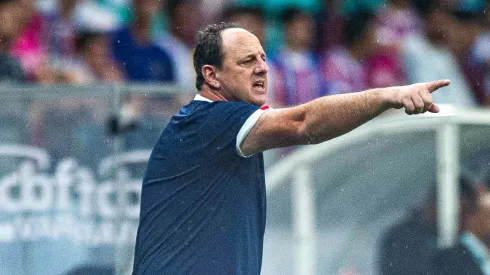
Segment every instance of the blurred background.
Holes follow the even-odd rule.
[[[177,0],[0,0],[0,275],[131,274],[134,243],[138,222],[141,181],[150,151],[171,116],[196,95],[192,54],[197,31],[208,24],[223,21],[237,21],[258,37],[267,53],[269,72],[268,104],[275,108],[300,104],[320,96],[441,79],[451,79],[451,85],[433,94],[434,101],[442,106],[440,115],[407,116],[397,111],[390,111],[353,132],[324,144],[266,151],[268,211],[262,274],[345,274],[490,274],[490,2],[482,0]]]

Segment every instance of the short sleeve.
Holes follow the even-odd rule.
[[[210,104],[211,106],[209,112],[206,116],[206,122],[201,125],[202,136],[209,140],[204,142],[210,146],[205,146],[211,150],[210,154],[215,155],[217,152],[219,156],[225,157],[225,155],[244,156],[237,149],[237,138],[241,129],[245,124],[249,130],[244,129],[239,135],[244,139],[257,120],[260,115],[263,111],[257,106],[245,103],[233,102],[215,102]]]
[[[242,157],[250,157],[250,155],[246,155],[242,152],[241,148],[241,144],[245,139],[250,131],[254,126],[262,114],[270,108],[266,104],[259,109],[255,111],[252,115],[250,115],[241,128],[237,136],[236,143],[236,150],[238,154]]]

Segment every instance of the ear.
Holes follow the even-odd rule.
[[[220,88],[220,81],[218,80],[217,73],[217,68],[211,65],[204,65],[201,70],[203,76],[205,81],[211,88],[215,90],[219,90]]]

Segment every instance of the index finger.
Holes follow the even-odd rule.
[[[442,87],[448,86],[450,84],[450,80],[438,80],[436,81],[428,82],[426,83],[427,87],[428,88],[430,93],[431,93]]]

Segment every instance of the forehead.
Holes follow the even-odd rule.
[[[237,58],[251,54],[264,53],[263,49],[257,37],[251,33],[243,29],[237,28],[225,29],[221,34],[223,43],[223,50],[224,56],[235,57]]]

